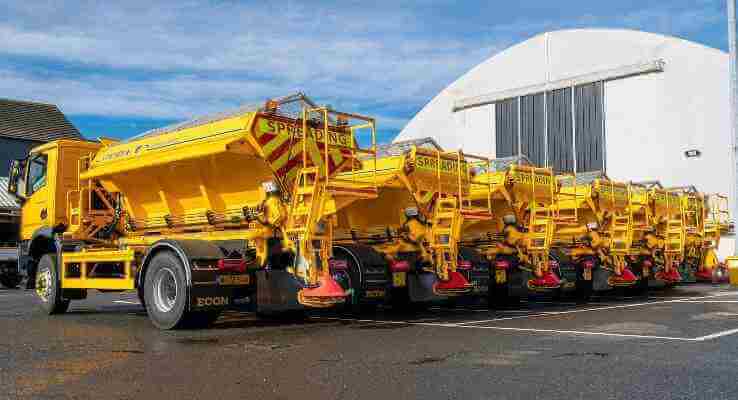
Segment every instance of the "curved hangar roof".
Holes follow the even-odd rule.
[[[636,134],[644,136],[678,130],[686,146],[698,146],[704,133],[728,127],[727,98],[728,55],[724,52],[677,38],[630,30],[590,29],[576,29],[544,33],[507,49],[478,65],[443,90],[410,121],[397,137],[398,141],[432,136],[442,147],[450,150],[462,147],[468,152],[494,155],[494,139],[490,125],[494,125],[494,100],[545,91],[546,84],[554,88],[600,80],[606,80],[606,98],[621,97],[619,92],[630,91],[631,104],[606,104],[607,140],[611,141],[615,133],[621,138]],[[715,111],[721,116],[717,122],[711,112],[683,116],[697,109]],[[648,113],[650,117],[629,118],[632,111]],[[649,73],[660,68],[662,73]]]

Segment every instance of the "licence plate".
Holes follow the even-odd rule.
[[[583,274],[584,280],[589,281],[593,280],[592,279],[592,270],[589,268],[585,268]]]
[[[246,285],[250,284],[250,275],[247,274],[243,275],[223,275],[219,276],[218,280],[220,285]]]
[[[489,291],[488,286],[484,285],[479,285],[475,284],[473,288],[473,292],[476,293],[485,293]]]
[[[507,279],[506,278],[506,270],[496,270],[495,275],[495,279],[497,284],[505,283]]]
[[[374,289],[376,290],[366,290],[365,293],[365,297],[370,298],[380,298],[384,297],[384,290],[378,290]]]
[[[396,287],[405,287],[406,285],[406,273],[404,272],[394,272],[393,275],[393,286]]]

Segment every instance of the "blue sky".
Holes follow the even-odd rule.
[[[507,47],[548,30],[582,27],[627,28],[673,35],[726,50],[727,34],[724,0],[513,1],[305,1],[213,1],[187,0],[171,2],[129,0],[124,2],[6,0],[0,4],[0,97],[56,103],[86,136],[125,137],[177,121],[303,90],[317,101],[340,109],[376,116],[382,140],[389,141],[435,94],[475,65]]]

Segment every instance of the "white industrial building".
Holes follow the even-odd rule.
[[[721,51],[677,38],[637,31],[601,29],[578,29],[545,33],[509,48],[478,65],[447,87],[424,107],[399,134],[397,141],[431,136],[444,148],[450,150],[462,148],[469,153],[499,157],[523,154],[536,164],[550,166],[559,171],[605,171],[612,179],[638,181],[659,180],[666,186],[694,185],[701,191],[709,193],[718,192],[734,196],[729,106],[729,55]],[[733,251],[733,238],[722,241],[720,252],[723,257]]]

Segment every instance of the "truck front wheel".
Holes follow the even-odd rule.
[[[65,313],[70,305],[70,300],[62,298],[62,293],[58,270],[57,255],[49,253],[42,256],[39,262],[36,275],[35,288],[36,293],[40,300],[42,308],[48,315]]]

